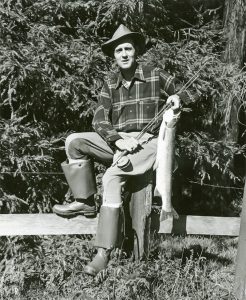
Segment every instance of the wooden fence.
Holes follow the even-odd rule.
[[[63,218],[51,213],[49,214],[0,214],[0,236],[29,235],[61,235],[84,234],[95,234],[97,225],[98,218],[86,218],[82,216],[78,216],[74,218],[68,219]],[[181,215],[178,220],[170,218],[160,223],[158,232],[168,234],[174,233],[175,234],[187,234],[208,235],[239,236],[240,218],[236,217],[222,217],[200,216],[194,216],[190,215],[186,216]],[[158,223],[158,216],[153,216],[152,223]]]
[[[159,216],[151,212],[153,189],[151,179],[148,174],[144,181],[142,176],[140,180],[135,182],[130,194],[129,209],[130,213],[126,218],[131,220],[131,224],[133,236],[133,252],[136,260],[148,254],[151,231],[167,234],[190,234],[201,235],[224,236],[239,236],[239,245],[237,257],[235,283],[235,294],[238,300],[246,300],[246,182],[245,184],[243,202],[243,206],[241,218],[235,217],[191,216],[193,215],[181,216],[177,219],[170,218],[159,223]],[[47,214],[0,214],[0,236],[33,235],[55,235],[88,234],[95,234],[98,220],[98,217],[94,218],[86,218],[82,216],[78,216],[70,219],[63,218],[51,213]]]

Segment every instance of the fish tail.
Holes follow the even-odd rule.
[[[178,219],[179,217],[179,216],[175,209],[173,208],[172,207],[172,211],[169,212],[162,209],[161,211],[160,218],[160,222],[165,221],[167,219],[171,218]]]

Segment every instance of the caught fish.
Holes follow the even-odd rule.
[[[160,196],[162,199],[162,208],[160,218],[160,222],[170,217],[179,218],[178,214],[174,209],[171,202],[172,190],[172,176],[174,164],[174,156],[175,138],[176,126],[172,127],[167,127],[165,117],[165,113],[163,116],[163,120],[160,127],[157,145],[157,153],[156,160],[154,168],[156,169],[156,185],[154,193],[155,196]]]

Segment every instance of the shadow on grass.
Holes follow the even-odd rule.
[[[232,263],[232,259],[227,258],[214,253],[209,252],[205,249],[200,246],[202,245],[197,244],[193,245],[188,248],[184,248],[183,251],[177,252],[176,251],[175,257],[178,257],[182,259],[181,265],[185,265],[188,259],[189,261],[191,258],[196,259],[204,258],[207,260],[214,261],[214,262],[222,264],[223,266],[228,265],[229,265]]]
[[[183,240],[188,239],[192,239],[192,236],[178,235],[180,236],[164,235],[161,237],[153,238],[152,241],[152,247],[149,258],[151,260],[159,259],[160,255],[172,260],[181,259],[181,265],[186,265],[187,261],[193,259],[193,260],[206,259],[206,261],[215,262],[224,266],[227,266],[233,263],[233,256],[232,258],[221,255],[222,250],[221,248],[220,241],[215,241],[215,247],[212,253],[208,248],[197,243],[193,243],[192,245],[186,246],[183,244]],[[165,243],[161,245],[161,238],[163,242],[163,237]],[[208,240],[211,238],[207,238]]]

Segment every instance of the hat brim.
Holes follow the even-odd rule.
[[[123,40],[127,39],[128,38],[132,39],[134,43],[134,45],[138,47],[138,55],[140,55],[144,53],[145,51],[145,39],[143,35],[139,33],[135,32],[131,32],[131,33],[126,34],[116,39],[112,39],[104,43],[101,47],[104,54],[111,57],[114,57],[114,50],[117,45]]]

